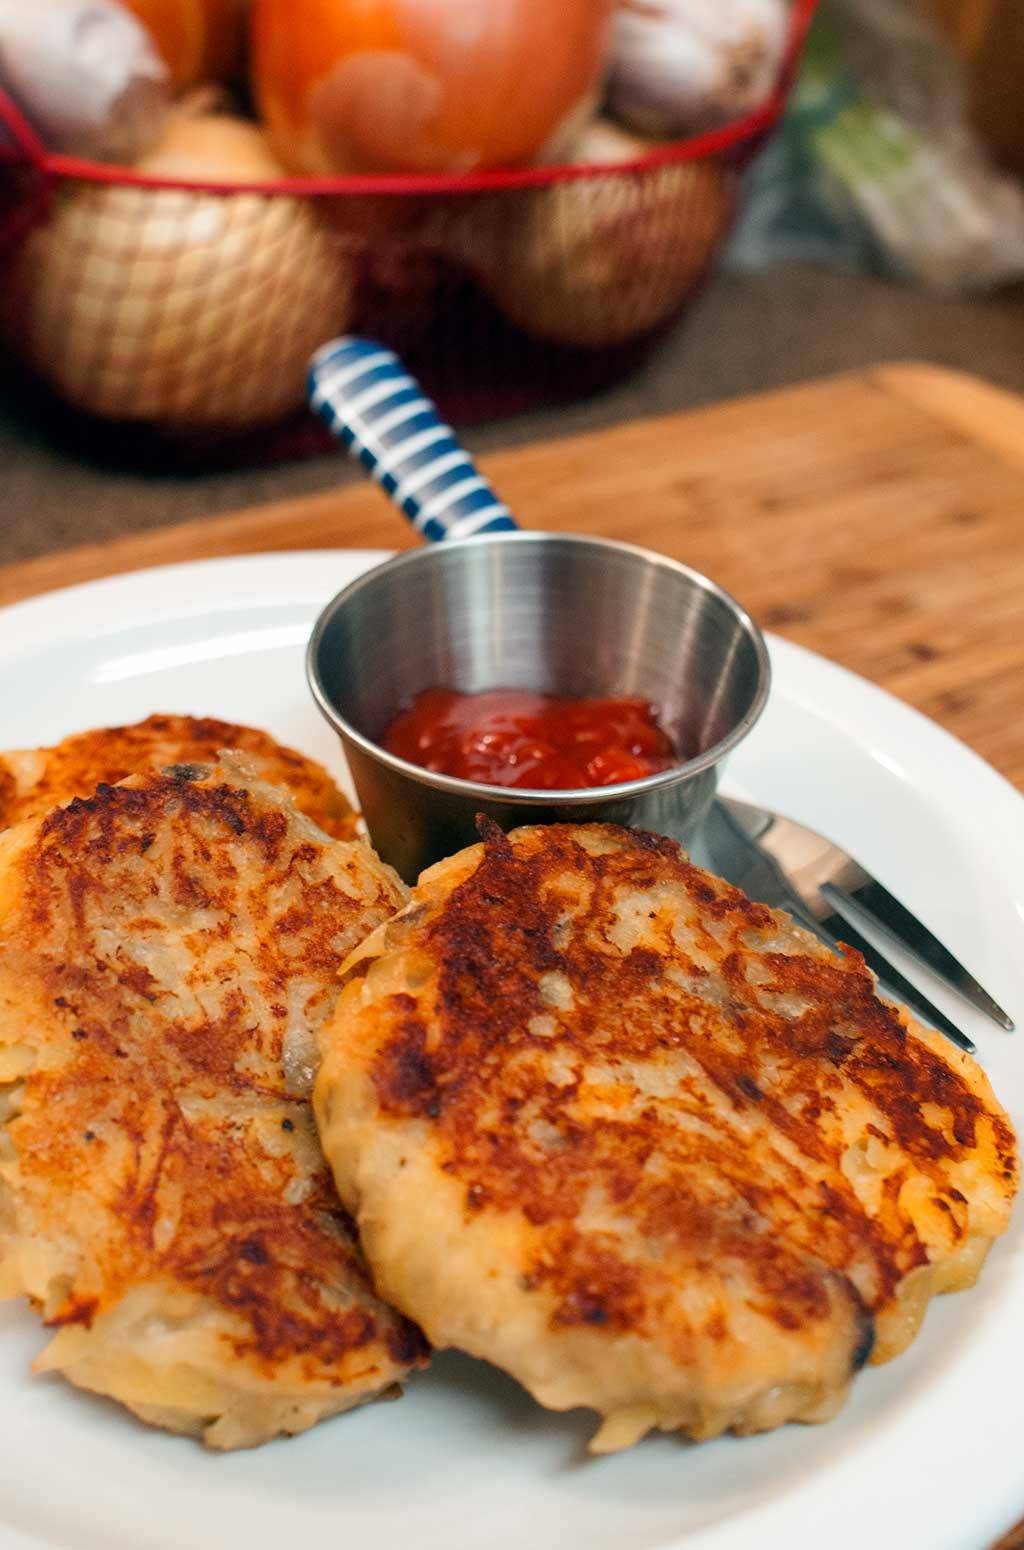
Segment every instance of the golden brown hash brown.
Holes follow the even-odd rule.
[[[239,761],[147,772],[0,835],[0,1294],[27,1293],[55,1336],[35,1366],[117,1399],[148,1421],[228,1449],[299,1430],[386,1390],[426,1359],[419,1331],[379,1301],[319,1150],[310,1108],[316,1029],[336,998],[338,968],[349,951],[404,900],[402,887],[365,844],[333,842]]]
[[[356,836],[356,814],[325,769],[315,761],[275,741],[267,732],[215,719],[157,713],[136,724],[93,730],[69,737],[53,747],[0,753],[0,829],[44,813],[76,796],[90,796],[100,783],[115,784],[142,770],[186,763],[215,763],[223,749],[245,753],[263,781],[285,787],[297,807],[333,838],[350,839]]]
[[[595,1447],[625,1447],[653,1426],[699,1438],[833,1415],[865,1359],[888,1360],[912,1341],[931,1293],[968,1286],[1008,1218],[1017,1180],[1016,1139],[979,1066],[878,996],[858,953],[833,954],[791,922],[696,867],[671,840],[609,826],[532,828],[505,836],[490,825],[485,841],[424,874],[408,908],[352,954],[340,1003],[321,1031],[322,1063],[314,1099],[321,1139],[382,1294],[420,1323],[436,1346],[456,1345],[506,1368],[548,1407],[590,1406],[606,1418]]]

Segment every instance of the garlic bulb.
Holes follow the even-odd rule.
[[[639,133],[668,136],[697,132],[721,125],[758,107],[770,93],[780,66],[787,33],[788,12],[785,0],[624,0],[614,25],[608,104],[614,115]]]
[[[145,150],[161,133],[170,97],[169,75],[140,22],[110,0],[0,0],[0,87],[9,93],[51,149],[101,160],[130,161]]]

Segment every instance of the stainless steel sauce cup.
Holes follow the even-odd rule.
[[[699,824],[713,796],[721,763],[756,723],[768,696],[771,670],[761,632],[737,602],[709,579],[681,564],[628,544],[570,535],[518,532],[451,541],[401,555],[358,578],[327,605],[314,628],[306,663],[316,703],[341,739],[373,845],[410,882],[427,865],[477,840],[476,815],[485,813],[505,829],[528,823],[602,821],[648,828],[687,841]],[[637,695],[653,702],[664,729],[689,756],[667,771],[615,786],[564,791],[503,789],[430,772],[385,751],[378,742],[393,718],[421,690],[435,685],[468,692],[507,687],[574,696]]]

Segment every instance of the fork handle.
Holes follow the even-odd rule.
[[[424,539],[434,541],[516,529],[517,524],[438,411],[392,351],[373,341],[347,335],[323,346],[312,359],[309,378],[310,403],[332,432],[367,469]]]

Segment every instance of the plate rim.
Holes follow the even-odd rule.
[[[349,547],[252,551],[235,555],[209,557],[128,571],[50,590],[0,607],[0,665],[13,664],[39,647],[52,647],[75,637],[65,616],[78,617],[81,605],[132,599],[135,611],[142,606],[140,598],[153,590],[159,597],[174,581],[194,581],[197,576],[214,584],[230,579],[233,590],[247,601],[274,593],[263,574],[269,566],[309,571],[302,581],[303,596],[332,597],[312,571],[316,565],[358,560],[367,566],[392,558],[398,550]],[[840,675],[845,690],[863,710],[865,694],[872,703],[866,709],[884,707],[888,719],[912,720],[919,735],[939,741],[934,746],[967,761],[972,773],[992,782],[992,798],[1016,805],[1024,801],[1024,794],[961,738],[883,686],[816,651],[770,631],[764,631],[772,657],[787,658],[809,677]],[[109,622],[103,630],[88,632],[91,640],[132,627],[133,618]],[[59,635],[41,633],[51,621],[62,624]],[[18,639],[8,639],[8,632],[27,631]],[[281,581],[280,573],[268,577],[271,582]],[[180,617],[181,603],[172,610]]]

